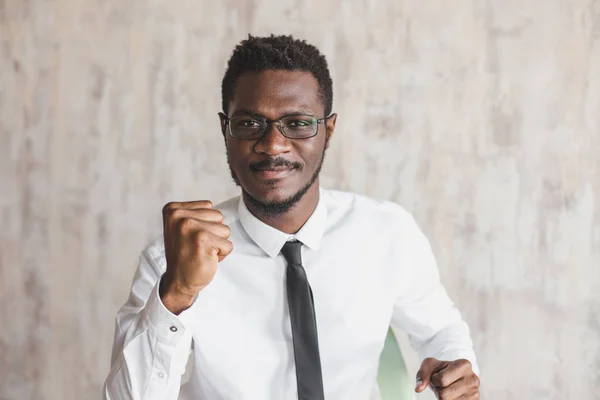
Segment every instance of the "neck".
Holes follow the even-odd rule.
[[[265,214],[244,198],[244,202],[249,211],[257,218],[264,223],[278,230],[288,234],[294,234],[300,230],[313,213],[319,200],[319,183],[317,179],[306,193],[302,197],[291,209],[284,213],[276,215]]]

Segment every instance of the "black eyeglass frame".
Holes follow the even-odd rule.
[[[270,120],[264,117],[250,116],[239,116],[230,118],[221,111],[218,115],[227,127],[228,134],[233,138],[240,140],[259,140],[263,138],[267,131],[270,124],[275,124],[277,128],[283,136],[289,139],[298,140],[310,139],[318,135],[319,129],[319,125],[326,122],[330,118],[336,114],[333,113],[326,117],[320,119],[314,115],[306,114],[294,114],[286,115],[277,120]],[[286,135],[285,130],[282,123],[282,119],[295,116],[303,116],[316,118],[317,128],[313,135],[305,137],[291,137]],[[253,138],[243,138],[237,137],[232,134],[230,121],[239,118],[246,118],[248,117],[265,123],[260,136]]]

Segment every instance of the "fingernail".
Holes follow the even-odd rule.
[[[415,389],[417,389],[421,386],[422,382],[422,379],[418,378],[420,379],[417,379]]]

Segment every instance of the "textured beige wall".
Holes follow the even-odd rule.
[[[209,198],[217,202],[238,192],[230,181],[216,115],[220,108],[220,78],[234,44],[248,34],[292,33],[312,41],[328,55],[335,84],[335,110],[340,114],[338,128],[323,174],[324,185],[397,201],[413,212],[432,241],[446,285],[472,327],[482,372],[485,399],[600,399],[600,0],[323,1],[73,0],[0,0],[0,400],[52,399],[75,400],[96,398],[108,369],[114,314],[126,295],[141,247],[160,231],[160,207],[169,200]]]

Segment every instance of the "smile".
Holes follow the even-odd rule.
[[[270,179],[280,179],[286,177],[294,172],[295,168],[287,168],[275,167],[277,168],[259,170],[254,172],[259,178],[267,180]]]

